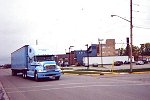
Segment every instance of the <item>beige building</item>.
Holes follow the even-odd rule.
[[[97,56],[102,56],[100,55],[105,56],[115,56],[116,55],[115,46],[115,39],[106,39],[106,44],[101,43],[104,41],[99,41],[99,43],[97,49]]]

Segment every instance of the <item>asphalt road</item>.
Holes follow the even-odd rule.
[[[111,75],[92,76],[90,75],[63,75],[58,81],[52,80],[42,80],[39,82],[35,82],[34,80],[30,79],[24,79],[20,76],[11,76],[11,72],[10,69],[0,69],[0,81],[1,81],[10,100],[150,100],[150,75],[149,73],[145,74],[131,74]]]

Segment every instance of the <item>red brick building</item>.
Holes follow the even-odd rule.
[[[116,55],[115,46],[115,39],[107,39],[106,42],[106,44],[101,43],[103,44],[100,43],[98,44],[97,49],[97,56],[101,56],[101,54],[102,52],[102,56],[115,56]]]

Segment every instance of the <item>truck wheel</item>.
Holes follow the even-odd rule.
[[[14,71],[13,69],[12,72],[12,76],[15,76]]]
[[[15,70],[12,70],[12,76],[16,76],[17,74]]]
[[[27,71],[23,71],[23,78],[26,79],[27,77]]]
[[[58,76],[54,78],[56,79],[54,80],[59,80],[60,78],[60,76]]]
[[[34,79],[35,81],[39,81],[37,72],[35,72],[34,75]]]

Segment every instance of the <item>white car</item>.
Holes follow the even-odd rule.
[[[138,61],[137,60],[136,65],[144,65],[144,62],[142,61]]]

